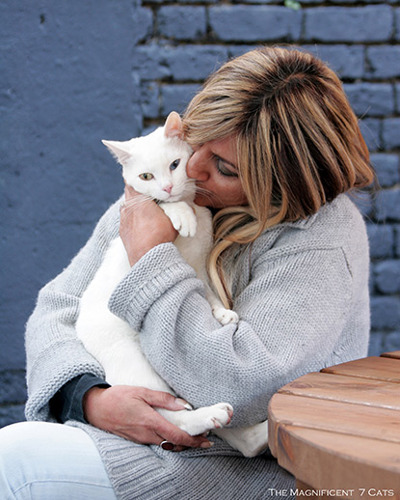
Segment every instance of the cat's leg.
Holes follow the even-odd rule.
[[[195,213],[192,207],[187,203],[183,201],[177,201],[179,202],[164,203],[160,203],[160,207],[170,219],[174,228],[178,231],[181,236],[186,237],[191,237],[195,235],[197,227],[197,221]]]
[[[235,311],[225,308],[222,303],[210,287],[206,284],[206,297],[211,306],[214,317],[223,325],[231,323],[237,323],[239,320],[239,316]]]
[[[220,429],[229,423],[233,414],[233,409],[231,405],[227,403],[220,403],[214,405],[193,410],[172,411],[158,408],[157,411],[165,418],[192,436],[203,434],[205,432]]]
[[[234,428],[218,429],[214,431],[216,435],[225,441],[234,448],[240,451],[245,457],[253,457],[258,455],[266,450],[268,446],[268,420],[255,425],[242,428]]]

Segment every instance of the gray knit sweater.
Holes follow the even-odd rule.
[[[150,362],[176,392],[196,407],[228,400],[234,407],[233,426],[249,425],[266,419],[268,400],[281,386],[305,373],[366,355],[369,329],[368,270],[369,261],[367,237],[362,217],[347,196],[342,195],[306,221],[282,224],[264,232],[250,249],[240,252],[230,251],[227,263],[232,271],[234,306],[240,317],[239,323],[222,326],[216,322],[205,299],[203,286],[173,244],[163,244],[154,248],[141,259],[114,291],[109,304],[111,310],[141,332],[142,347]],[[195,449],[173,454],[154,446],[138,445],[87,425],[70,422],[83,428],[94,439],[119,499],[131,499],[263,499],[272,495],[271,488],[280,490],[294,487],[291,476],[281,469],[268,453],[248,460],[217,438],[212,449]],[[54,420],[47,403],[60,387],[75,376],[88,372],[104,377],[102,367],[86,352],[74,331],[80,297],[99,266],[108,244],[118,233],[119,211],[117,202],[103,216],[87,244],[61,274],[41,290],[36,308],[28,322],[26,336],[28,396],[26,415],[29,420]]]

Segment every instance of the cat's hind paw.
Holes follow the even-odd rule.
[[[226,325],[230,323],[236,323],[239,321],[239,317],[237,313],[236,312],[225,308],[220,306],[216,306],[212,308],[212,311],[214,316],[222,325]]]

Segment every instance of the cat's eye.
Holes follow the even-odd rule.
[[[179,159],[177,159],[173,162],[172,162],[169,168],[171,169],[169,170],[175,170],[178,166],[179,165],[181,160]]]
[[[139,175],[139,178],[146,181],[150,180],[154,178],[153,174],[149,173],[144,173]]]

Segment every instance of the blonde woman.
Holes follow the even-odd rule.
[[[87,353],[73,332],[79,308],[79,299],[96,270],[109,241],[120,232],[133,269],[115,291],[109,307],[115,314],[141,329],[142,347],[151,363],[180,396],[196,407],[227,400],[234,406],[233,427],[245,426],[266,420],[268,400],[278,388],[304,373],[366,355],[369,335],[368,246],[364,221],[347,194],[374,181],[364,140],[336,75],[315,57],[296,50],[263,47],[230,61],[210,77],[183,115],[186,138],[194,150],[186,171],[198,184],[197,202],[214,210],[215,245],[209,257],[209,272],[223,302],[239,314],[239,322],[221,327],[212,316],[200,282],[172,244],[177,234],[162,211],[154,202],[141,203],[132,214],[115,203],[101,219],[88,243],[66,270],[41,291],[36,308],[27,326],[27,369],[29,396],[25,412],[29,421],[0,430],[0,490],[2,498],[29,498],[52,499],[69,498],[217,499],[266,498],[271,489],[289,492],[293,479],[277,465],[268,452],[249,460],[216,437],[189,436],[163,419],[152,407],[181,409],[183,403],[168,394],[127,386],[106,386],[101,366]],[[140,196],[127,188],[126,198]],[[170,452],[159,446],[167,440]]]

